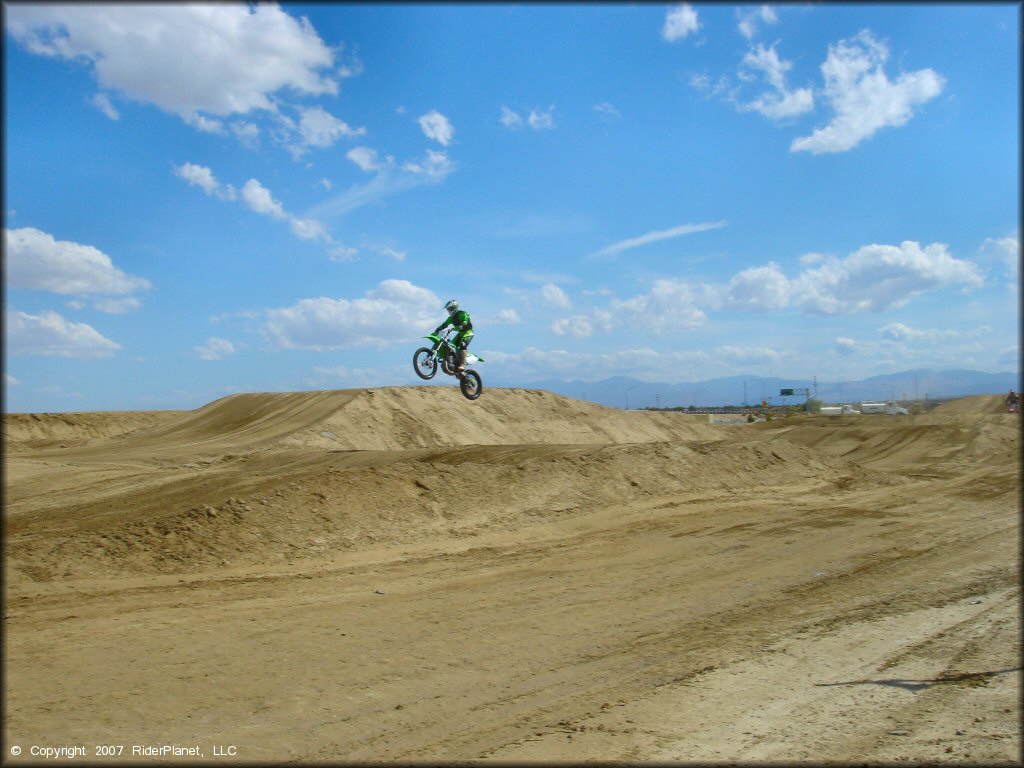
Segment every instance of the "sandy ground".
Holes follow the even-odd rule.
[[[195,411],[5,416],[5,661],[4,762],[14,765],[84,748],[84,760],[157,762],[532,761],[1021,763],[1020,422],[993,397],[964,398],[921,416],[794,417],[741,426],[712,426],[689,414],[617,411],[532,390],[490,389],[472,404],[452,388],[413,387],[231,396]]]

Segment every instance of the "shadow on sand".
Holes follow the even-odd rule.
[[[961,673],[957,674],[945,674],[932,679],[917,680],[892,678],[888,679],[851,681],[830,683],[815,683],[816,687],[826,687],[856,685],[880,685],[894,687],[916,692],[929,689],[937,685],[952,684],[976,687],[986,686],[993,677],[1000,675],[1021,671],[1021,666],[993,671]]]

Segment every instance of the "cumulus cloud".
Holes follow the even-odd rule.
[[[545,111],[540,111],[532,108],[526,118],[505,106],[502,106],[500,121],[507,129],[517,130],[527,126],[535,130],[545,130],[554,128],[554,106],[552,105]]]
[[[449,145],[453,138],[454,133],[454,129],[447,117],[435,110],[433,110],[417,118],[418,122],[423,132],[426,137],[436,141],[445,147]]]
[[[689,330],[702,326],[707,320],[706,312],[726,309],[754,313],[778,312],[790,309],[816,315],[845,315],[871,312],[878,313],[903,306],[915,297],[931,290],[954,286],[970,289],[982,286],[981,272],[973,262],[953,258],[945,245],[937,243],[924,247],[911,240],[896,246],[875,244],[862,247],[845,258],[817,255],[803,262],[803,269],[793,278],[788,277],[777,262],[746,268],[724,283],[712,284],[665,278],[654,281],[649,291],[624,299],[611,298],[606,309],[595,309],[554,321],[550,329],[558,335],[580,337],[626,325],[655,334]],[[886,339],[943,339],[951,336],[943,331],[915,331],[896,323],[885,326],[881,332]]]
[[[13,310],[7,312],[5,333],[8,351],[15,355],[31,355],[91,359],[109,357],[122,347],[105,337],[88,324],[71,322],[53,311],[44,311],[38,315]]]
[[[227,201],[241,200],[251,210],[261,215],[288,222],[291,232],[300,239],[322,241],[330,247],[330,254],[332,258],[347,250],[337,243],[319,220],[312,217],[300,217],[287,211],[281,202],[275,199],[270,191],[254,178],[248,180],[238,193],[233,186],[219,183],[210,168],[190,163],[185,163],[174,169],[175,175],[183,179],[191,185],[201,188],[208,194]]]
[[[564,309],[571,307],[571,301],[562,289],[558,286],[551,283],[543,285],[540,291],[543,302],[550,307]]]
[[[981,252],[987,255],[992,255],[1005,266],[1010,275],[1014,277],[1019,273],[1021,253],[1019,237],[1016,233],[1000,238],[987,238],[982,245]]]
[[[5,229],[6,280],[9,287],[41,290],[61,294],[128,294],[150,288],[150,283],[145,279],[129,275],[114,266],[110,257],[95,247],[68,241],[59,241],[49,234],[34,228]]]
[[[113,299],[104,299],[95,301],[93,307],[98,311],[110,314],[125,314],[139,309],[142,305],[141,301],[133,297]]]
[[[492,321],[496,324],[508,324],[513,325],[523,322],[516,311],[513,309],[501,309],[495,316]]]
[[[767,48],[759,44],[744,55],[740,72],[741,79],[753,79],[759,75],[765,79],[772,89],[751,102],[736,104],[741,111],[754,111],[773,119],[780,119],[796,116],[812,110],[814,106],[813,91],[809,88],[789,90],[786,84],[786,74],[792,67],[792,63],[780,59],[774,46]]]
[[[237,193],[231,185],[223,185],[218,182],[210,168],[186,162],[179,166],[174,168],[174,173],[191,185],[199,187],[208,195],[215,196],[224,200],[237,200]]]
[[[300,118],[297,128],[298,140],[288,147],[294,156],[298,157],[306,153],[311,147],[320,148],[329,148],[341,138],[351,138],[365,135],[365,128],[353,128],[344,121],[332,115],[321,107],[317,106],[300,110]]]
[[[214,337],[210,337],[205,344],[193,348],[201,360],[218,360],[235,353],[235,347],[230,341],[220,338]]]
[[[662,31],[663,38],[670,42],[684,38],[699,30],[700,26],[697,13],[689,4],[685,3],[672,8],[667,12]]]
[[[640,236],[620,241],[591,254],[591,258],[596,258],[612,256],[624,251],[639,247],[650,243],[681,236],[720,228],[725,226],[725,221],[720,222],[693,224],[685,224],[665,230],[653,231]]]
[[[39,55],[87,62],[102,88],[188,118],[200,112],[221,116],[275,109],[274,94],[285,88],[312,95],[337,94],[338,82],[324,72],[334,64],[334,55],[306,19],[294,19],[277,4],[238,4],[98,4],[14,4],[6,9],[6,30],[25,48]]]
[[[772,262],[765,266],[746,269],[734,276],[728,284],[725,291],[728,304],[732,308],[755,312],[763,312],[782,309],[788,305],[791,291],[790,283],[777,263]]]
[[[435,327],[438,322],[441,302],[435,294],[406,280],[390,279],[384,281],[360,298],[353,299],[321,297],[301,300],[292,306],[268,311],[262,332],[273,346],[280,349],[293,348],[324,351],[376,344],[390,344],[413,340]]]
[[[659,279],[654,282],[650,293],[638,295],[624,301],[612,300],[611,309],[614,316],[622,319],[635,327],[658,333],[696,328],[705,322],[707,314],[697,305],[702,303],[701,292],[684,281],[673,279]]]
[[[583,338],[591,336],[597,330],[610,331],[613,325],[611,313],[604,310],[595,310],[588,314],[579,314],[557,320],[550,326],[553,333],[560,336],[569,336],[575,338]]]
[[[539,112],[536,110],[531,110],[527,120],[528,125],[535,130],[548,129],[554,128],[554,121],[553,114],[554,106],[552,105],[544,112]]]
[[[98,93],[91,98],[90,103],[98,109],[111,120],[118,121],[120,118],[120,114],[114,106],[106,93]]]
[[[500,121],[506,128],[514,129],[523,127],[523,118],[516,112],[510,109],[506,106],[502,106]]]
[[[848,151],[883,128],[902,126],[910,120],[916,108],[939,95],[944,88],[945,80],[931,68],[900,75],[891,82],[883,69],[890,53],[884,44],[875,40],[866,29],[856,36],[830,46],[827,59],[820,67],[825,80],[824,95],[835,114],[829,124],[793,141],[790,148],[792,152],[803,151],[819,154]]]
[[[243,187],[240,194],[241,198],[249,208],[258,213],[280,219],[290,218],[279,201],[274,200],[269,190],[256,179],[249,179]]]
[[[775,10],[771,6],[763,5],[758,8],[753,10],[736,10],[738,21],[738,30],[745,38],[750,39],[757,35],[759,24],[775,24],[778,20]]]
[[[968,261],[955,259],[944,244],[936,243],[922,248],[918,242],[905,241],[898,246],[873,244],[862,247],[845,259],[826,257],[821,264],[804,271],[791,285],[793,302],[804,311],[823,315],[846,314],[869,311],[878,312],[904,305],[912,298],[926,291],[950,285],[978,287],[982,284],[982,276],[976,265]]]
[[[379,159],[377,151],[371,148],[363,146],[358,146],[350,150],[346,153],[346,157],[362,170],[366,172],[371,172],[381,170],[391,163]]]
[[[337,138],[359,132],[319,108],[302,109],[298,124],[286,117],[283,109],[293,107],[297,99],[338,94],[339,79],[356,75],[363,69],[351,54],[343,64],[337,60],[346,54],[342,45],[326,46],[306,17],[294,18],[276,3],[184,4],[17,4],[5,8],[5,28],[20,45],[35,54],[72,61],[87,66],[103,93],[92,102],[112,118],[116,111],[112,96],[153,105],[204,132],[236,136],[248,146],[255,142],[253,119],[270,120],[282,142],[297,156],[310,147],[330,146]],[[244,115],[250,118],[242,123],[229,120]]]
[[[895,322],[886,324],[878,329],[879,334],[882,338],[893,341],[900,342],[926,341],[930,342],[954,339],[960,336],[959,332],[952,330],[924,329],[914,329],[902,323]]]

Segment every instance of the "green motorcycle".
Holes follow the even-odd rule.
[[[458,352],[450,340],[453,330],[449,328],[442,335],[434,334],[422,337],[432,342],[432,346],[417,349],[413,357],[413,365],[416,373],[421,379],[430,380],[435,376],[439,367],[444,373],[458,378],[461,392],[468,400],[476,400],[482,392],[482,379],[476,371],[468,367],[462,372],[456,372]],[[484,362],[483,358],[478,357],[467,350],[467,366],[472,363]]]

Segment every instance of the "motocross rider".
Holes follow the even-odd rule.
[[[444,306],[450,316],[435,329],[434,334],[439,334],[447,325],[452,325],[457,332],[452,341],[458,352],[457,363],[455,370],[460,373],[465,370],[467,362],[467,348],[474,335],[472,324],[469,313],[464,310],[460,310],[458,302],[450,299]]]

